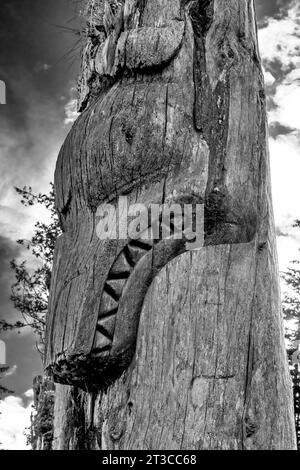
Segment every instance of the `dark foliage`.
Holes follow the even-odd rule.
[[[297,351],[296,346],[300,340],[300,260],[296,260],[292,262],[291,266],[286,273],[284,273],[283,278],[288,287],[289,291],[285,296],[283,300],[283,310],[285,321],[290,323],[286,328],[286,337],[289,341],[290,345],[288,348],[288,353],[291,373],[293,382],[294,404],[295,418],[298,448],[300,451],[300,367],[292,358],[293,354]],[[298,219],[295,223],[295,227],[300,227],[300,222]]]
[[[55,197],[52,183],[49,194],[34,194],[31,187],[15,188],[21,199],[21,203],[26,207],[37,205],[41,205],[49,211],[50,215],[50,223],[46,223],[36,222],[33,237],[29,240],[21,239],[16,242],[29,251],[30,266],[28,258],[17,262],[15,259],[11,261],[11,266],[15,274],[15,282],[12,287],[12,292],[11,299],[15,307],[20,312],[20,319],[12,323],[4,320],[0,320],[0,331],[17,330],[30,326],[37,336],[38,342],[42,346],[44,342],[45,320],[47,310],[53,257],[55,242],[60,233],[58,218],[55,209]]]

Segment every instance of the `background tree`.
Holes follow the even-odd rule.
[[[39,345],[43,345],[44,341],[45,319],[47,310],[54,248],[55,242],[60,232],[58,220],[54,205],[54,191],[52,183],[48,194],[39,193],[35,194],[31,187],[15,188],[21,199],[21,203],[26,207],[41,205],[49,211],[50,219],[50,223],[36,222],[33,235],[31,240],[21,239],[16,242],[20,245],[25,248],[30,252],[30,256],[20,261],[14,259],[10,262],[15,274],[15,282],[12,286],[12,292],[11,299],[16,309],[21,315],[21,319],[11,322],[4,320],[0,320],[0,331],[17,330],[30,326],[37,336]]]
[[[283,299],[283,308],[284,316],[286,323],[286,337],[290,342],[294,342],[300,339],[300,260],[293,260],[288,270],[284,273],[282,277],[288,288],[288,290]],[[293,226],[300,228],[300,220],[297,220]]]
[[[31,420],[30,427],[26,431],[27,443],[31,446],[33,450],[51,450],[53,437],[53,426],[54,402],[55,386],[50,376],[48,377],[36,376],[33,382],[33,389],[34,393],[33,404],[33,411],[31,414]]]
[[[0,331],[19,330],[26,327],[30,327],[37,337],[38,349],[42,356],[45,330],[45,319],[47,311],[54,247],[56,239],[60,232],[58,220],[54,205],[54,191],[52,183],[48,194],[39,193],[35,194],[31,187],[15,188],[21,199],[21,203],[26,207],[40,205],[49,211],[49,223],[35,222],[33,237],[29,240],[21,239],[16,242],[30,252],[30,256],[20,261],[12,260],[11,266],[15,274],[15,281],[12,287],[11,299],[21,318],[13,322],[0,319]],[[31,416],[31,425],[27,432],[28,443],[35,449],[41,446],[45,449],[51,449],[53,429],[52,423],[53,419],[54,385],[50,377],[37,377],[34,381],[33,387],[35,392],[34,407],[35,412]],[[0,385],[0,399],[13,392]],[[8,367],[1,367],[0,375],[8,372]]]
[[[300,341],[300,260],[294,260],[286,273],[283,274],[283,278],[288,288],[288,290],[283,299],[283,311],[286,324],[286,338],[288,342],[287,352],[289,357],[290,367],[293,383],[294,405],[296,430],[298,449],[300,449],[300,369],[298,363],[293,362],[292,356],[295,351],[295,342]],[[300,228],[300,220],[296,220],[294,227]]]

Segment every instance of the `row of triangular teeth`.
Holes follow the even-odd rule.
[[[152,249],[153,245],[151,242],[139,240],[132,240],[122,251],[113,265],[108,275],[104,288],[101,302],[99,318],[97,324],[96,332],[93,349],[99,352],[109,350],[112,344],[115,326],[116,316],[118,309],[118,303],[121,297],[123,289],[135,265],[146,253]]]

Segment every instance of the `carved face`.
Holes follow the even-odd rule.
[[[129,364],[134,352],[140,312],[150,283],[160,269],[172,259],[185,251],[185,243],[171,238],[163,241],[121,240],[100,241],[96,232],[98,206],[106,202],[117,204],[117,196],[126,195],[130,202],[149,203],[176,202],[205,203],[206,244],[250,242],[255,235],[257,222],[257,180],[259,176],[260,154],[247,137],[251,124],[254,132],[265,132],[262,123],[249,123],[243,113],[240,96],[232,96],[231,91],[237,84],[239,67],[248,67],[247,55],[240,52],[235,31],[230,31],[230,12],[225,11],[226,18],[217,18],[214,26],[213,1],[181,2],[177,0],[108,0],[91,4],[92,29],[98,33],[88,38],[84,52],[79,102],[82,112],[64,143],[58,158],[55,177],[58,210],[64,234],[57,243],[51,289],[50,309],[47,322],[46,367],[51,369],[57,381],[88,387],[112,380]],[[258,74],[257,83],[239,91],[253,93],[253,107],[261,106],[257,99],[262,76]],[[238,132],[241,143],[241,155],[231,155],[231,144]],[[218,20],[228,22],[228,38],[218,38]],[[212,41],[220,48],[212,58],[206,51],[206,44]],[[243,126],[234,123],[230,109],[238,110],[236,119],[245,119]],[[231,52],[228,61],[220,61],[218,55]],[[234,166],[236,177],[227,178]],[[250,172],[248,153],[255,170]]]

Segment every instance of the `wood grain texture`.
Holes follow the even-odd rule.
[[[291,385],[284,346],[271,196],[264,85],[257,43],[253,0],[180,1],[176,0],[97,2],[98,13],[90,27],[101,31],[99,38],[88,37],[83,54],[83,65],[80,83],[80,107],[83,111],[67,138],[59,156],[56,171],[57,205],[64,233],[57,245],[51,291],[50,311],[47,323],[47,368],[54,368],[57,381],[81,386],[101,376],[101,368],[90,362],[96,330],[99,326],[99,308],[114,309],[113,301],[106,297],[111,272],[121,273],[112,267],[128,242],[100,242],[95,233],[95,211],[101,202],[115,203],[116,196],[128,194],[130,202],[164,202],[189,197],[205,204],[205,246],[199,253],[183,253],[160,268],[149,289],[145,289],[134,358],[129,368],[114,382],[87,393],[73,386],[57,385],[54,440],[56,449],[295,449]],[[121,321],[118,328],[106,325],[106,332],[123,333]],[[114,302],[126,298],[122,287]]]

